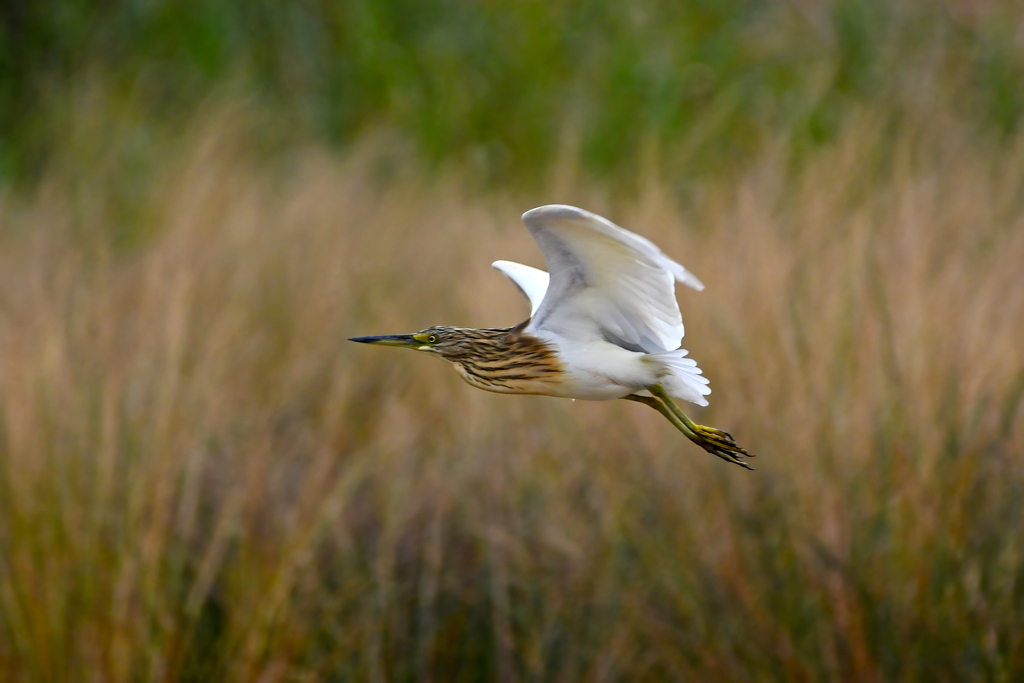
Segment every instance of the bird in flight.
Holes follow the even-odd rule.
[[[679,346],[685,331],[674,290],[676,281],[699,291],[705,287],[699,279],[648,240],[588,211],[565,205],[548,205],[529,210],[521,218],[539,245],[550,273],[510,261],[496,261],[492,266],[508,277],[530,301],[531,318],[511,328],[478,329],[437,326],[415,333],[351,338],[356,342],[413,349],[436,355],[452,363],[461,377],[472,386],[496,393],[543,395],[586,400],[628,399],[653,407],[698,446],[727,461],[752,470],[743,456],[751,456],[727,432],[694,423],[672,399],[681,399],[706,407],[711,390],[702,372]]]

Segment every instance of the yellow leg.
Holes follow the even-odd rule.
[[[631,395],[623,398],[643,403],[657,410],[689,439],[710,453],[727,461],[750,470],[755,469],[739,457],[742,456],[754,457],[738,445],[729,433],[714,428],[696,424],[685,414],[659,384],[647,388],[654,397],[646,397]]]

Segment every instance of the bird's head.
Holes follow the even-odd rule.
[[[372,336],[349,338],[353,342],[412,349],[435,353],[447,360],[456,361],[470,353],[480,344],[483,330],[475,330],[444,326],[434,326],[414,334],[405,334]]]

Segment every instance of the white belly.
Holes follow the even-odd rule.
[[[545,340],[554,345],[565,372],[564,379],[554,396],[598,401],[619,399],[658,382],[657,368],[642,360],[645,354],[626,350],[603,341],[591,343],[568,343],[557,337]]]

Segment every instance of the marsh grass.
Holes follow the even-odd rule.
[[[139,191],[145,237],[127,244],[116,236],[121,215],[109,175],[76,177],[55,169],[32,196],[8,193],[0,204],[0,667],[9,681],[106,680],[1012,680],[1024,674],[1024,351],[1024,191],[1024,151],[1018,140],[992,154],[950,120],[920,121],[921,139],[885,139],[885,125],[864,112],[802,170],[791,174],[785,152],[766,150],[748,173],[703,185],[684,206],[652,170],[634,201],[576,182],[570,168],[536,196],[475,195],[459,172],[377,178],[382,159],[401,159],[384,142],[369,142],[341,161],[312,147],[271,168],[254,160],[233,115],[212,116]],[[414,331],[434,323],[487,326],[516,323],[527,313],[515,290],[487,265],[499,257],[543,265],[517,215],[551,200],[581,203],[652,239],[705,280],[706,292],[679,291],[690,350],[712,381],[711,407],[691,414],[728,430],[758,455],[753,473],[728,466],[693,447],[652,410],[626,402],[591,403],[485,394],[465,386],[447,366],[410,353],[348,344],[349,335]]]

